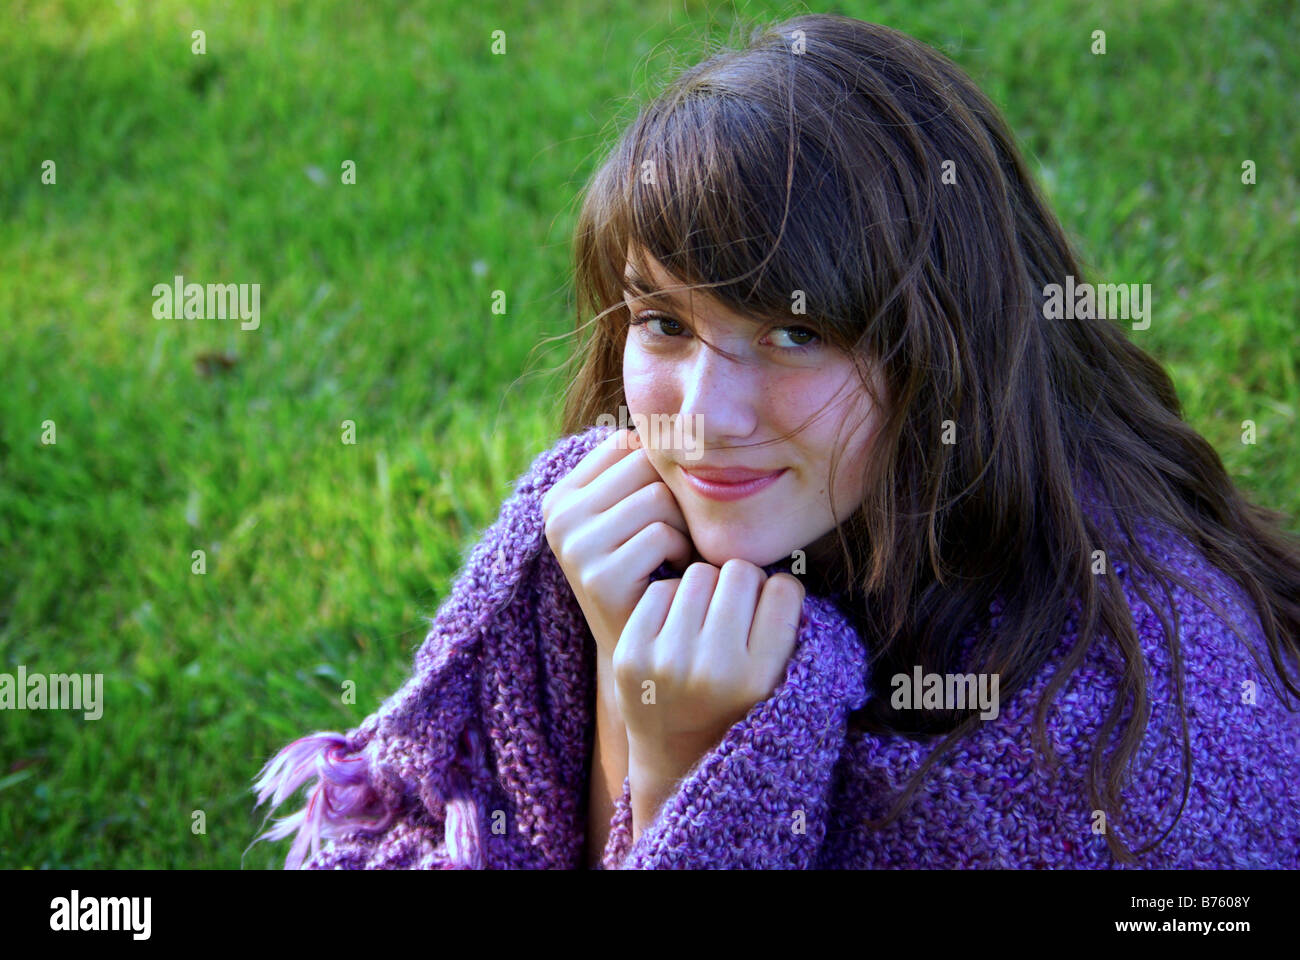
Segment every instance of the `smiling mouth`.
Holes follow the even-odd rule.
[[[787,472],[788,468],[765,472],[742,468],[681,468],[682,472],[693,489],[706,498],[724,502],[738,500],[755,494],[771,486]]]

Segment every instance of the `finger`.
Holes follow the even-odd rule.
[[[673,602],[682,581],[675,579],[657,581],[649,586],[636,605],[625,626],[619,641],[619,656],[626,656],[653,644],[655,639],[662,631]]]
[[[625,700],[634,703],[646,681],[654,671],[656,645],[680,582],[676,580],[661,580],[651,584],[638,601],[620,635],[614,651],[612,662],[621,711]]]
[[[668,562],[671,570],[683,572],[693,563],[703,561],[688,534],[683,534],[680,541],[674,541],[670,549],[665,551],[664,560]]]
[[[664,653],[676,655],[684,652],[689,646],[693,646],[702,632],[710,601],[715,589],[719,572],[717,568],[707,563],[694,563],[685,571],[662,632],[668,641]]]
[[[580,489],[588,512],[595,513],[607,511],[643,487],[663,481],[643,449],[636,449],[609,465],[605,471]]]
[[[574,489],[583,487],[602,474],[612,465],[638,447],[630,442],[631,430],[616,430],[594,447],[563,480]]]
[[[767,577],[759,567],[740,559],[732,559],[724,563],[719,574],[716,588],[711,599],[703,626],[704,633],[713,638],[735,638],[731,650],[742,654],[746,651],[751,630],[762,588]]]
[[[664,521],[655,521],[641,530],[624,544],[613,552],[610,559],[614,569],[623,570],[628,578],[640,582],[640,591],[644,591],[649,584],[649,576],[666,560],[673,564],[687,564],[694,548],[688,537]]]
[[[689,537],[689,531],[684,517],[669,487],[660,479],[637,489],[601,514],[598,521],[611,550],[624,545],[645,528],[657,521],[664,523],[680,532],[685,537]]]
[[[751,658],[760,663],[767,663],[774,670],[784,667],[794,649],[801,620],[805,588],[797,578],[787,573],[777,573],[767,579],[762,588],[748,639],[748,648]]]

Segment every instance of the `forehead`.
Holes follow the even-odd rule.
[[[653,257],[642,254],[640,260],[642,266],[638,266],[638,261],[629,253],[625,260],[623,278],[626,289],[631,293],[650,292],[666,287],[678,284]]]
[[[706,312],[711,316],[734,322],[752,320],[742,315],[735,314],[721,304],[706,289],[682,290],[670,289],[684,286],[683,282],[670,275],[655,258],[643,254],[644,266],[641,270],[630,256],[626,261],[623,278],[625,299],[632,300],[658,306],[677,308],[696,313]]]

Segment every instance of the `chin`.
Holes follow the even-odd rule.
[[[768,539],[766,543],[763,538],[738,538],[733,536],[702,534],[698,536],[692,530],[692,538],[696,550],[705,561],[714,566],[720,568],[729,560],[736,559],[744,560],[756,566],[763,567],[789,557],[792,551],[781,549],[781,544],[774,544]]]

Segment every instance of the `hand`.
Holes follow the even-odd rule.
[[[759,566],[734,558],[718,568],[704,562],[692,563],[682,578],[651,583],[629,619],[616,648],[613,665],[619,709],[626,727],[630,751],[644,763],[667,770],[681,767],[684,759],[694,760],[714,744],[759,701],[766,698],[781,681],[796,641],[805,591],[798,579],[784,572],[767,578]],[[653,680],[653,703],[643,703],[644,682]]]
[[[654,468],[634,431],[619,429],[594,448],[570,473],[556,483],[542,498],[545,536],[577,599],[603,659],[611,660],[625,625],[649,583],[649,575],[666,560],[684,569],[694,554],[686,522],[674,496]]]

